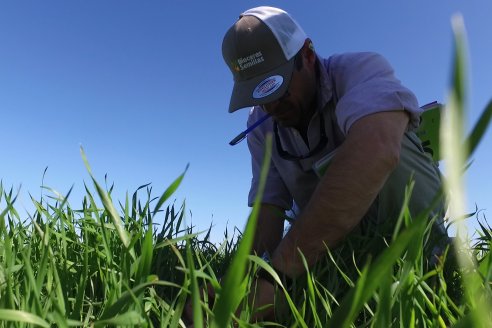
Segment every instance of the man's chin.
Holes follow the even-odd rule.
[[[279,126],[280,126],[285,128],[290,127],[288,128],[295,127],[297,122],[291,119],[275,119]]]

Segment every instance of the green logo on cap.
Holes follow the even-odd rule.
[[[232,62],[230,66],[235,70],[233,71],[239,72],[241,70],[239,64],[235,62]]]

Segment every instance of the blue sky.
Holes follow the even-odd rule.
[[[414,92],[422,105],[435,100],[445,103],[449,87],[452,46],[451,16],[458,12],[462,13],[468,33],[469,59],[469,126],[476,121],[478,114],[492,97],[492,45],[490,41],[492,2],[436,0],[396,1],[392,0],[356,1],[157,1],[88,0],[84,1],[31,1],[4,1],[0,3],[0,78],[1,148],[0,175],[4,187],[22,188],[16,209],[31,211],[29,193],[39,200],[41,193],[50,194],[40,188],[44,169],[48,167],[44,184],[64,194],[74,185],[69,201],[74,209],[80,207],[85,183],[91,183],[79,152],[80,144],[84,147],[96,177],[102,184],[106,173],[109,182],[115,184],[115,198],[122,200],[126,192],[131,193],[142,184],[151,183],[156,197],[190,164],[184,181],[173,199],[179,204],[186,200],[188,222],[205,229],[212,221],[216,226],[215,233],[220,236],[226,224],[242,228],[249,213],[246,203],[251,173],[246,142],[232,148],[227,142],[245,127],[247,110],[228,115],[227,108],[233,80],[221,57],[221,38],[243,10],[259,5],[271,5],[284,8],[294,16],[314,42],[317,52],[322,56],[349,51],[374,51],[382,53],[392,64],[399,79]],[[490,217],[492,202],[490,195],[492,135],[489,131],[474,157],[474,162],[467,175],[468,209],[473,210],[476,204]]]

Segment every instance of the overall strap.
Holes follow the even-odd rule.
[[[336,113],[335,109],[336,109],[337,98],[335,93],[334,91],[331,100],[326,104],[325,108],[329,115],[330,119],[330,121],[333,133],[334,143],[336,148],[340,146],[344,141],[345,140],[345,136],[342,132],[338,124]]]
[[[332,57],[330,57],[324,61],[326,62],[325,69],[327,74],[331,80],[332,89],[332,93],[331,98],[325,106],[324,112],[328,112],[330,119],[333,136],[334,140],[334,144],[336,148],[340,146],[345,140],[345,136],[342,132],[338,124],[338,121],[336,115],[336,108],[338,101],[338,96],[335,83],[329,74],[329,70]]]

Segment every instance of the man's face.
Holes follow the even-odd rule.
[[[310,119],[313,113],[313,102],[316,92],[316,83],[314,71],[314,62],[305,56],[296,60],[303,60],[303,64],[300,70],[294,69],[287,93],[277,100],[262,106],[265,112],[269,113],[282,127],[289,127],[302,128]]]

